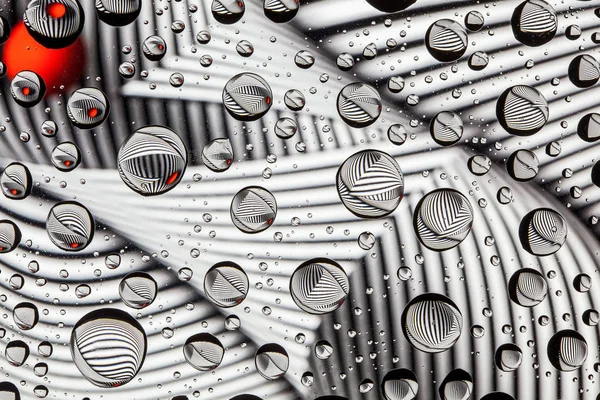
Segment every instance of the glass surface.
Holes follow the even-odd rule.
[[[3,0],[0,4],[1,81],[0,122],[0,400],[48,398],[83,400],[119,399],[412,400],[600,399],[598,206],[600,198],[600,167],[596,142],[600,137],[598,45],[600,41],[597,1],[273,0]]]

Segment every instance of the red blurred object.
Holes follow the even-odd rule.
[[[2,49],[2,60],[6,65],[8,78],[12,80],[17,73],[24,70],[34,71],[41,76],[47,87],[47,93],[59,93],[61,84],[66,88],[81,79],[86,62],[84,46],[82,40],[78,39],[70,46],[60,49],[48,49],[34,40],[28,32],[22,21],[12,28],[10,36]]]

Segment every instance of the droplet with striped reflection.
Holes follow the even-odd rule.
[[[300,6],[300,0],[264,0],[263,4],[263,8],[265,16],[274,22],[279,23],[283,23],[291,21],[297,14],[299,10]]]
[[[52,150],[51,157],[51,161],[54,166],[60,171],[64,172],[68,172],[73,170],[78,167],[81,162],[81,153],[78,147],[74,143],[70,142],[64,142],[59,144]]]
[[[235,76],[228,81],[225,86],[222,93],[222,98],[223,104],[230,115],[234,118],[241,121],[253,121],[257,120],[266,114],[272,106],[273,100],[273,96],[271,88],[267,82],[259,75],[252,73],[242,73]]]
[[[301,264],[293,273],[290,280],[290,293],[294,301],[299,308],[308,313],[319,315],[329,313],[335,311],[343,304],[350,290],[348,277],[343,269],[339,264],[332,260],[324,258],[315,258],[307,261]]]
[[[213,265],[206,274],[204,280],[204,290],[205,294],[212,303],[221,308],[228,308],[233,307],[239,304],[246,298],[249,288],[249,282],[248,277],[243,269],[235,263],[226,261]]]
[[[461,193],[453,189],[437,189],[428,193],[420,200],[415,209],[413,223],[415,231],[420,242],[426,247],[431,250],[438,251],[443,251],[451,249],[460,244],[470,233],[474,217],[474,211],[468,199]]]
[[[587,88],[596,84],[600,78],[600,66],[597,60],[592,56],[588,54],[582,54],[574,58],[569,65],[568,73],[570,81],[576,86],[580,88]]]
[[[470,398],[473,391],[473,380],[471,375],[463,369],[455,369],[450,371],[440,385],[439,392],[441,400],[467,400]]]
[[[15,249],[19,244],[21,240],[22,235],[20,230],[17,225],[13,222],[9,220],[0,220],[0,254],[7,253]]]
[[[432,24],[426,32],[425,43],[428,51],[435,59],[441,62],[450,62],[458,60],[466,51],[468,44],[468,38],[466,30],[461,24],[453,20],[447,19],[440,19]]]
[[[286,373],[289,366],[289,357],[287,351],[281,346],[274,343],[262,345],[255,354],[255,363],[256,369],[263,378],[267,380],[274,380],[280,378]]]
[[[104,22],[112,26],[124,26],[129,24],[136,20],[141,11],[142,0],[96,0],[95,2],[96,12],[99,19]]]
[[[133,317],[122,311],[110,308],[105,308],[94,311],[87,314],[77,322],[73,329],[70,340],[70,347],[73,360],[82,375],[94,385],[105,388],[109,388],[121,386],[131,381],[142,367],[146,355],[147,345],[147,339],[142,327]]]
[[[556,13],[553,7],[543,0],[526,0],[515,8],[511,19],[512,30],[515,37],[518,41],[527,46],[537,47],[545,44],[552,40],[556,34],[558,26],[558,22]]]
[[[555,368],[562,372],[566,372],[573,371],[581,367],[587,359],[588,351],[588,346],[587,342],[581,334],[573,330],[568,329],[557,332],[549,341],[547,348],[547,354],[550,361]]]
[[[5,168],[0,177],[0,186],[5,197],[15,200],[21,200],[26,198],[31,193],[32,185],[32,177],[30,171],[25,165],[18,162],[13,162]]]
[[[0,383],[0,399],[5,400],[21,400],[21,397],[19,389],[13,383],[6,381]]]
[[[15,323],[20,329],[25,330],[29,330],[35,327],[39,320],[39,313],[37,307],[33,303],[27,302],[23,302],[16,305],[13,310],[13,319]]]
[[[148,274],[143,272],[132,272],[122,279],[119,285],[119,295],[121,299],[126,305],[135,309],[141,309],[146,307],[151,304],[157,296],[158,288],[156,281]]]
[[[404,177],[399,165],[393,157],[386,153],[376,150],[363,150],[351,156],[343,162],[337,173],[337,186],[339,197],[346,208],[356,216],[364,218],[376,218],[388,215],[396,209],[404,195]]]
[[[504,129],[511,134],[519,136],[529,136],[534,134],[541,130],[549,119],[549,109],[548,104],[544,96],[536,89],[532,87],[524,85],[516,85],[505,90],[498,99],[496,105],[496,115],[499,122]]]
[[[0,16],[0,44],[1,44],[7,41],[10,35],[11,29],[10,25],[7,19],[3,17]]]
[[[118,168],[120,176],[124,183],[133,190],[144,196],[151,196],[163,194],[174,188],[182,180],[188,161],[187,150],[181,138],[173,131],[165,126],[151,125],[139,129],[130,135],[121,145],[118,155]]]
[[[30,350],[28,345],[24,341],[20,340],[11,340],[6,346],[4,353],[5,357],[9,364],[16,367],[20,367],[25,363],[28,358],[30,354]]]
[[[94,235],[94,221],[90,212],[82,205],[73,201],[66,201],[57,204],[51,209],[47,217],[46,224],[46,230],[51,241],[59,248],[66,251],[80,251],[87,247],[92,240]]]
[[[108,116],[110,111],[110,104],[107,97],[101,90],[94,88],[81,88],[74,91],[69,98],[67,105],[67,113],[73,125],[81,129],[91,129],[98,126],[104,122]]]
[[[539,172],[540,164],[539,160],[533,151],[523,149],[519,149],[512,153],[508,158],[506,165],[507,171],[513,179],[519,182],[524,182],[529,181],[535,178]]]
[[[390,13],[395,13],[403,10],[407,8],[416,2],[416,0],[366,0],[369,4],[378,10],[383,12]]]
[[[545,256],[550,255],[558,251],[566,241],[568,231],[566,221],[562,215],[552,209],[544,208],[538,208],[525,215],[521,221],[519,228],[519,237],[522,247],[531,254],[537,256]]]
[[[250,186],[241,190],[233,197],[230,209],[230,216],[234,225],[242,232],[252,234],[262,232],[271,226],[275,220],[277,213],[277,204],[274,196],[266,189],[256,186]]]
[[[511,372],[516,370],[521,364],[523,360],[523,354],[520,348],[513,344],[501,344],[497,349],[495,355],[495,363],[497,367],[501,370],[505,372]]]
[[[167,45],[165,41],[162,37],[155,35],[146,38],[142,44],[142,48],[144,56],[150,61],[160,61],[166,55],[167,49]]]
[[[208,333],[202,333],[191,336],[187,339],[183,348],[184,357],[188,363],[194,368],[200,371],[208,371],[216,368],[221,364],[225,351],[221,342],[214,336]]]
[[[28,3],[23,16],[23,20],[26,28],[30,35],[39,43],[45,47],[53,49],[64,48],[75,42],[82,31],[84,26],[85,17],[83,9],[77,0],[33,0]]]
[[[448,111],[442,111],[435,115],[430,124],[430,132],[431,136],[436,143],[442,146],[450,146],[458,142],[462,138],[464,127],[461,117],[456,113]]]
[[[243,16],[245,12],[245,7],[244,0],[213,0],[211,7],[211,11],[213,16],[216,21],[222,24],[233,24],[240,20]]]
[[[378,92],[373,86],[360,82],[355,82],[347,85],[340,91],[337,100],[337,109],[340,116],[344,122],[353,127],[358,128],[364,128],[374,123],[380,116],[382,109],[382,100]]]
[[[42,100],[46,92],[46,86],[42,78],[36,73],[32,71],[21,71],[15,75],[10,84],[10,91],[12,96],[16,103],[23,107],[28,108],[35,106]]]
[[[548,290],[548,286],[546,280],[542,274],[534,269],[522,268],[515,272],[511,277],[508,284],[508,291],[510,299],[517,304],[524,307],[533,307],[541,303],[546,297]]]
[[[219,138],[211,141],[205,145],[202,151],[202,160],[205,166],[207,166],[212,172],[223,172],[230,168],[233,162],[234,157],[233,150],[230,140],[227,138]]]
[[[411,370],[405,369],[394,369],[387,373],[382,380],[381,385],[381,392],[386,400],[412,400],[416,398],[419,388],[419,384],[416,375]]]
[[[460,311],[454,302],[447,297],[440,294],[432,293],[427,293],[416,297],[408,303],[403,312],[401,318],[404,335],[413,346],[419,350],[429,353],[436,353],[445,351],[454,345],[459,338],[461,334],[463,326],[463,318]]]

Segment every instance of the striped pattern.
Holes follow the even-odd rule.
[[[256,369],[263,378],[267,380],[274,380],[280,378],[287,372],[289,365],[289,357],[287,351],[281,346],[275,343],[270,343],[262,346],[258,349],[255,358]]]
[[[57,48],[65,47],[74,42],[83,28],[84,20],[84,16],[82,8],[77,0],[33,0],[28,4],[23,17],[25,25],[32,36],[46,47]],[[61,4],[64,8],[64,14],[57,18],[53,16],[49,13],[52,4]]]
[[[294,272],[290,280],[290,293],[296,305],[304,311],[309,313],[318,315],[332,312],[339,308],[343,303],[350,290],[348,277],[340,265],[332,260],[324,259],[314,259],[305,262],[298,267]]]
[[[178,184],[182,177],[187,165],[187,151],[181,139],[174,131],[162,126],[147,126],[136,131],[132,134],[122,144],[118,156],[118,170],[122,180],[133,190],[145,196],[162,194],[170,190]]]
[[[20,106],[28,108],[36,105],[41,101],[46,91],[46,87],[41,77],[37,73],[30,71],[22,71],[17,73],[11,82],[10,87],[10,91],[14,99]]]
[[[533,307],[541,303],[546,297],[548,290],[548,285],[542,274],[535,270],[528,268],[523,268],[513,274],[509,281],[508,289],[511,300],[523,307]]]
[[[215,139],[207,144],[203,149],[202,154],[202,161],[209,169],[215,172],[224,172],[232,165],[234,157],[233,150],[229,139]]]
[[[556,13],[554,9],[546,2],[542,0],[527,0],[517,7],[514,12],[512,19],[512,27],[515,38],[525,45],[532,46],[540,46],[547,43],[555,36],[558,25]]]
[[[243,232],[252,234],[264,231],[272,225],[275,220],[277,213],[277,204],[273,195],[267,190],[261,187],[246,187],[238,192],[233,198],[231,203],[230,212],[231,219],[236,227]]]
[[[4,195],[10,199],[21,200],[25,198],[30,194],[32,186],[32,178],[29,170],[25,165],[15,162],[8,165],[4,170],[0,176],[0,186]]]
[[[443,146],[448,146],[457,143],[461,138],[463,134],[463,123],[461,117],[456,113],[447,111],[443,111],[436,115],[431,122],[430,127],[430,133],[435,142]]]
[[[413,372],[407,369],[396,369],[388,372],[382,380],[381,387],[381,392],[386,400],[412,400],[416,398],[419,390],[419,384],[417,378]]]
[[[264,0],[263,7],[265,16],[274,22],[279,23],[283,23],[288,22],[295,17],[299,10],[300,4],[300,0]]]
[[[217,368],[222,362],[225,350],[221,342],[214,336],[208,333],[201,333],[192,336],[186,340],[183,350],[184,356],[187,362],[194,368],[200,371],[208,371]]]
[[[394,211],[402,199],[404,192],[404,178],[400,167],[393,157],[383,152],[375,150],[364,150],[353,155],[341,164],[337,174],[337,185],[339,197],[346,208],[358,217],[367,218],[375,218],[388,215]]]
[[[370,125],[378,119],[382,109],[382,101],[380,95],[374,87],[357,81],[346,86],[340,91],[337,101],[337,106],[340,117],[349,125],[355,127],[365,127]]]
[[[100,387],[109,388],[124,385],[133,379],[142,366],[146,355],[147,341],[144,332],[139,324],[131,317],[122,311],[106,308],[99,311],[95,311],[83,317],[74,327],[71,337],[70,346],[74,362],[82,374],[93,384]]]
[[[531,151],[523,149],[516,151],[510,155],[506,164],[509,175],[516,181],[523,182],[531,180],[535,178],[539,171],[539,161],[536,155]]]
[[[563,216],[554,210],[545,208],[541,208],[532,211],[523,217],[519,229],[519,235],[521,243],[524,249],[534,255],[541,256],[546,256],[554,253],[559,250],[566,240],[567,236],[567,225]]]
[[[459,59],[466,51],[468,44],[468,38],[465,28],[460,24],[455,21],[448,19],[441,19],[432,24],[428,30],[425,39],[428,50],[433,57],[440,61],[447,62]]]
[[[448,250],[455,247],[463,241],[470,232],[473,222],[474,215],[472,207],[468,199],[461,193],[452,189],[438,189],[429,193],[422,198],[417,206],[413,221],[416,233],[418,238],[423,245],[432,250],[439,251]]]
[[[569,66],[569,78],[574,85],[581,88],[585,88],[590,87],[597,83],[600,78],[600,65],[594,57],[588,54],[584,54],[576,57],[572,60]]]
[[[79,166],[81,159],[81,154],[79,149],[74,143],[70,142],[59,143],[52,151],[52,156],[51,160],[53,165],[60,171],[66,172],[71,171]]]
[[[430,293],[421,295],[416,297],[408,303],[402,315],[403,332],[410,343],[416,348],[421,351],[429,353],[435,353],[445,351],[455,344],[461,334],[463,326],[463,319],[461,313],[453,302],[447,297],[437,294]]]
[[[237,264],[230,262],[223,262],[213,265],[206,274],[204,280],[204,291],[209,300],[218,307],[227,308],[233,307],[239,304],[246,298],[249,288],[249,282],[248,277],[243,269]]]
[[[51,241],[59,248],[66,251],[80,251],[87,247],[92,240],[94,235],[94,221],[92,216],[86,208],[77,202],[67,201],[56,204],[48,214],[46,222],[46,230]]]
[[[135,309],[140,309],[146,307],[152,303],[156,297],[158,289],[156,282],[149,274],[138,272],[127,275],[119,285],[119,295],[121,299],[126,305]]]
[[[245,12],[245,5],[244,0],[213,0],[212,3],[211,9],[213,17],[219,22],[223,24],[232,24],[240,20],[243,16]]]
[[[456,369],[449,372],[440,385],[439,392],[441,400],[466,400],[470,398],[473,390],[473,380],[471,374],[461,369]]]
[[[13,250],[18,246],[21,239],[21,232],[17,225],[13,222],[9,220],[0,220],[0,254],[9,252]]]
[[[94,88],[81,88],[73,92],[67,103],[67,112],[72,124],[82,129],[90,129],[100,125],[108,117],[110,106],[105,94],[101,90]]]
[[[547,354],[550,361],[557,370],[564,372],[573,371],[581,367],[587,358],[588,352],[588,346],[586,340],[578,332],[571,330],[563,330],[558,332],[548,341]]]
[[[548,120],[549,114],[548,103],[542,94],[534,88],[523,85],[517,85],[506,90],[499,98],[497,104],[497,116],[502,127],[512,134],[520,136],[529,136],[541,130]]]
[[[270,86],[263,78],[256,74],[250,73],[243,73],[235,76],[228,81],[224,87],[222,96],[223,104],[232,117],[245,121],[250,121],[255,120],[263,116],[271,108],[273,95]]]

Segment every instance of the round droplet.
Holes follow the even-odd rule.
[[[432,56],[437,60],[443,62],[450,62],[458,60],[466,51],[468,44],[468,40],[467,33],[464,27],[459,23],[449,19],[441,19],[432,24],[427,31],[425,39],[427,49]]]
[[[515,37],[518,41],[527,46],[537,47],[545,44],[554,38],[558,27],[558,22],[556,13],[552,6],[543,0],[527,0],[516,7],[513,13],[511,21],[512,30]]]
[[[570,81],[576,86],[580,88],[587,88],[596,84],[600,78],[600,66],[597,60],[592,56],[588,54],[582,54],[584,55],[579,55],[572,60],[569,66],[568,72]]]
[[[238,330],[241,326],[241,322],[240,318],[236,315],[230,315],[225,318],[225,328],[229,331],[234,331]]]
[[[582,319],[585,324],[589,326],[597,326],[600,321],[600,314],[597,310],[593,309],[587,309],[582,315]]]
[[[403,311],[401,319],[404,333],[409,343],[419,350],[429,353],[436,353],[445,351],[454,345],[461,335],[463,324],[463,319],[461,313],[454,302],[448,298],[442,295],[434,293],[428,293],[418,296],[410,301]]]
[[[577,25],[573,24],[573,25],[568,26],[565,32],[565,36],[570,40],[576,40],[580,37],[582,33],[581,28]]]
[[[315,56],[310,51],[306,50],[301,50],[296,54],[294,59],[296,66],[303,69],[307,69],[313,66],[315,62]]]
[[[142,46],[143,53],[146,58],[151,61],[158,61],[162,59],[165,55],[167,50],[167,45],[165,41],[162,37],[153,35],[155,36],[150,36],[145,39]]]
[[[596,113],[589,113],[580,119],[577,129],[577,133],[580,138],[586,142],[592,143],[600,139],[600,114]]]
[[[315,343],[314,353],[315,352],[316,357],[321,360],[325,360],[330,358],[334,351],[333,346],[326,340],[320,340]]]
[[[407,369],[394,369],[387,373],[382,380],[381,385],[381,392],[386,400],[412,400],[416,398],[419,387],[418,381],[416,375],[411,371]]]
[[[470,233],[473,222],[474,214],[473,209],[468,199],[461,193],[453,189],[437,189],[427,194],[420,200],[415,209],[413,222],[415,231],[420,242],[426,247],[431,250],[438,251],[444,251],[455,247],[461,243]]]
[[[45,357],[49,357],[52,355],[53,351],[53,347],[51,343],[47,341],[43,341],[45,342],[41,342],[38,346],[38,352],[40,356]]]
[[[21,239],[21,232],[17,225],[13,222],[9,220],[0,220],[0,254],[7,253],[13,250],[18,246]]]
[[[136,69],[134,64],[130,62],[123,62],[119,67],[119,73],[123,78],[128,79],[132,78],[135,74]]]
[[[377,55],[377,47],[375,43],[369,43],[363,50],[363,56],[366,60],[370,60],[374,59]]]
[[[293,273],[290,280],[290,293],[296,305],[304,311],[308,313],[319,315],[329,313],[338,309],[344,302],[349,292],[349,280],[343,268],[333,260],[322,258],[315,258],[302,263]]]
[[[454,369],[447,375],[440,385],[439,392],[441,400],[468,400],[471,396],[473,389],[473,380],[471,375],[467,372],[461,369]]]
[[[352,56],[348,53],[343,53],[339,54],[336,60],[336,64],[339,69],[343,71],[348,71],[352,69],[354,65],[354,60]]]
[[[287,117],[281,117],[276,123],[274,129],[275,133],[279,138],[284,139],[288,139],[294,136],[298,129],[296,121],[291,118]]]
[[[312,372],[308,371],[305,371],[301,377],[301,382],[304,386],[309,387],[311,387],[314,383],[314,375]]]
[[[224,24],[233,24],[240,20],[243,16],[245,11],[245,5],[243,0],[213,0],[211,8],[212,15],[217,22]]]
[[[485,23],[484,16],[478,11],[470,11],[465,17],[465,25],[468,30],[475,32],[481,30]]]
[[[187,151],[181,138],[173,131],[166,127],[153,125],[144,127],[131,134],[121,145],[118,155],[118,169],[121,178],[126,185],[141,195],[148,196],[158,195],[167,192],[172,189],[181,181],[187,165]]]
[[[243,232],[251,234],[262,232],[271,226],[275,220],[277,213],[277,204],[275,198],[272,193],[262,187],[254,186],[250,186],[241,190],[233,197],[230,209],[230,214],[232,221],[237,228]]]
[[[13,318],[15,323],[20,329],[25,330],[30,330],[38,323],[39,319],[39,315],[37,307],[33,304],[28,302],[24,302],[16,305],[13,310]]]
[[[257,370],[262,377],[267,380],[274,380],[280,378],[286,373],[289,366],[289,356],[285,349],[281,346],[274,343],[262,345],[257,351],[255,357],[255,365]]]
[[[107,97],[101,90],[94,88],[81,88],[73,92],[67,103],[67,113],[73,125],[81,129],[90,129],[98,126],[104,122],[108,116],[110,111],[110,106]]]
[[[522,268],[513,274],[510,279],[508,285],[508,290],[510,299],[517,304],[524,307],[532,307],[541,303],[545,298],[548,291],[548,285],[543,275],[539,272],[535,270],[527,268]]]
[[[372,249],[376,241],[375,235],[373,233],[365,231],[360,234],[358,238],[358,244],[360,248],[364,250],[368,250]]]
[[[295,111],[299,111],[303,109],[306,103],[305,97],[300,90],[294,89],[290,89],[285,93],[284,98],[284,103],[290,110]]]
[[[548,104],[544,96],[537,90],[529,86],[522,85],[518,85],[507,89],[503,93],[498,99],[496,107],[496,115],[500,124],[505,130],[511,134],[519,136],[529,136],[534,134],[541,130],[549,119],[549,111]]]
[[[416,2],[416,0],[366,0],[369,4],[380,11],[388,13],[395,13],[403,10],[407,8]]]
[[[58,129],[57,125],[54,121],[48,120],[43,122],[40,128],[40,133],[44,136],[49,137],[53,137],[57,135]]]
[[[229,169],[233,162],[234,157],[233,150],[230,140],[226,138],[214,139],[205,145],[202,151],[202,160],[205,166],[207,166],[212,172],[223,172]]]
[[[18,274],[13,274],[9,280],[9,284],[12,289],[14,290],[18,290],[22,289],[25,282],[24,278],[22,275]]]
[[[565,372],[573,371],[581,367],[587,359],[588,351],[588,346],[586,341],[582,335],[575,331],[566,329],[558,332],[549,340],[547,348],[547,354],[550,361],[555,368],[560,371]]]
[[[1,44],[7,41],[10,35],[11,28],[9,23],[7,19],[3,17],[0,16],[0,44]]]
[[[221,364],[225,351],[221,342],[214,336],[208,333],[201,333],[192,336],[187,339],[183,348],[184,357],[188,363],[194,368],[200,371],[207,371],[215,369]]]
[[[46,86],[43,80],[37,73],[30,71],[22,71],[17,73],[10,84],[10,89],[12,96],[16,103],[23,107],[28,108],[35,106],[41,101],[45,94],[46,90]]]
[[[78,167],[81,162],[81,154],[79,149],[74,143],[70,142],[63,142],[56,146],[53,150],[51,156],[51,160],[53,165],[59,170],[63,172],[68,172],[73,170]]]
[[[389,91],[393,93],[398,93],[402,91],[404,89],[405,85],[405,79],[400,76],[393,76],[388,79],[387,85]]]
[[[34,366],[33,370],[35,375],[39,377],[41,377],[45,376],[48,372],[48,365],[45,363],[38,363]],[[0,388],[0,392],[1,394],[1,390]],[[1,399],[1,395],[0,397]]]
[[[236,50],[239,55],[243,57],[249,57],[253,54],[254,50],[254,46],[249,41],[245,40],[241,40],[236,46]]]
[[[65,201],[57,204],[51,209],[47,217],[46,224],[46,230],[51,241],[59,248],[66,251],[80,251],[87,247],[92,240],[94,235],[94,220],[90,212],[82,205],[76,202],[70,201]]]
[[[464,126],[462,120],[459,115],[453,112],[443,111],[435,115],[430,124],[430,133],[434,141],[441,146],[450,146],[458,142],[462,138]]]
[[[129,0],[125,1],[103,0],[96,0],[95,3],[97,15],[100,20],[112,26],[124,26],[129,24],[136,20],[136,19],[140,13],[142,4],[142,0]]]
[[[77,0],[33,0],[28,3],[23,16],[23,21],[30,35],[39,43],[45,47],[53,49],[64,48],[75,42],[83,29],[85,17],[83,9]]]
[[[404,192],[404,177],[399,165],[394,158],[386,153],[376,150],[364,150],[353,155],[343,162],[337,173],[337,186],[339,197],[346,208],[356,216],[364,218],[376,218],[388,215],[396,209],[402,199]]]
[[[589,291],[591,289],[592,283],[592,278],[588,275],[584,273],[581,273],[576,276],[573,281],[573,286],[577,291],[581,293],[585,293]]]
[[[28,345],[24,342],[20,340],[11,340],[7,345],[4,352],[5,356],[7,360],[12,366],[19,367],[23,365],[26,361],[29,356],[30,352]]]
[[[297,14],[299,10],[300,4],[300,0],[264,0],[263,5],[264,15],[272,21],[278,23],[284,23],[289,21],[293,19]]]
[[[521,364],[523,360],[523,354],[520,348],[513,344],[503,344],[498,347],[495,354],[495,363],[497,367],[501,370],[505,372],[511,372],[516,370]]]
[[[509,157],[506,165],[509,175],[515,180],[521,182],[530,181],[536,177],[540,167],[539,161],[536,155],[532,151],[521,149],[512,153]]]
[[[78,285],[75,290],[75,293],[78,298],[84,298],[90,295],[91,293],[91,288],[90,286],[85,284],[80,284],[82,285]]]
[[[241,303],[246,298],[249,288],[249,280],[244,270],[238,265],[232,262],[225,261],[215,264],[207,272],[204,279],[204,291],[209,300],[218,307],[227,308],[233,307]]]
[[[205,44],[209,43],[211,39],[211,33],[205,30],[202,30],[197,34],[196,39],[200,44]]]
[[[105,265],[110,269],[115,269],[119,267],[121,262],[121,257],[120,255],[116,253],[111,253],[113,254],[108,254],[105,258]]]
[[[143,272],[135,272],[129,274],[124,278],[121,281],[119,285],[119,295],[124,304],[135,309],[141,309],[151,304],[155,299],[157,294],[158,288],[156,281],[148,274]]]
[[[544,208],[539,208],[530,212],[524,216],[520,224],[519,231],[519,236],[522,247],[528,252],[536,256],[545,256],[550,255],[558,251],[566,241],[567,235],[567,226],[566,221],[562,215],[552,209]]]
[[[487,156],[483,155],[476,155],[469,158],[468,163],[468,167],[471,173],[477,176],[482,176],[489,172],[491,168],[491,160]]]
[[[253,121],[258,119],[265,115],[269,110],[273,102],[273,97],[271,89],[267,82],[263,78],[256,74],[252,73],[242,73],[235,76],[228,81],[223,89],[222,98],[223,104],[230,115],[234,118],[241,121]]]
[[[71,353],[75,364],[83,376],[93,384],[100,387],[109,388],[121,386],[131,381],[142,367],[146,355],[147,345],[147,340],[143,329],[139,323],[127,313],[116,309],[105,308],[88,313],[76,323],[71,334],[70,345]]]
[[[469,57],[468,64],[471,69],[475,71],[480,71],[486,68],[489,62],[489,57],[486,52],[480,51],[476,51]]]
[[[382,107],[382,101],[380,95],[374,87],[364,83],[356,82],[345,86],[340,92],[337,99],[337,106],[338,112],[343,121],[349,125],[356,128],[363,128],[372,124],[377,120],[381,113]]]
[[[3,193],[7,198],[15,200],[21,200],[26,198],[31,193],[32,185],[32,177],[28,168],[25,165],[15,162],[10,164],[5,168],[0,177],[0,185]]]
[[[389,141],[397,146],[401,145],[405,143],[407,139],[407,133],[406,129],[403,125],[399,124],[394,124],[389,127],[387,132]]]
[[[174,72],[169,78],[169,84],[172,86],[177,88],[182,86],[183,85],[185,80],[184,75],[178,72]]]

